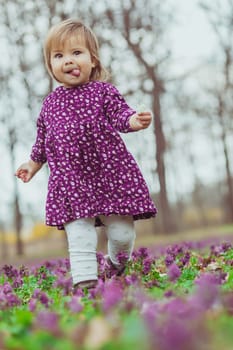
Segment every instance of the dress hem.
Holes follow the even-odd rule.
[[[146,219],[149,219],[155,217],[157,213],[157,209],[154,211],[146,212],[134,214],[128,213],[111,212],[106,213],[102,212],[95,215],[83,216],[70,218],[70,219],[62,223],[58,224],[54,223],[54,224],[46,222],[46,225],[49,226],[53,227],[57,227],[58,230],[64,230],[64,224],[75,220],[91,217],[93,217],[96,219],[95,222],[95,227],[99,227],[104,226],[99,216],[103,215],[106,216],[114,215],[131,216],[133,217],[134,221]]]

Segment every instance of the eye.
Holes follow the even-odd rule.
[[[72,53],[75,55],[80,55],[81,53],[81,51],[80,50],[76,50]]]
[[[56,53],[55,55],[54,53],[54,58],[61,58],[62,56],[62,54],[60,53]]]

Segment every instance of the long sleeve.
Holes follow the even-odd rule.
[[[48,160],[47,159],[45,151],[45,127],[43,121],[43,107],[38,118],[37,123],[37,133],[36,140],[32,148],[31,154],[30,157],[33,161],[40,163],[44,163]]]
[[[136,113],[136,111],[130,107],[128,105],[123,97],[117,89],[112,85],[108,83],[104,83],[104,111],[107,118],[109,122],[114,128],[120,132],[125,133],[133,131],[130,127],[129,120],[132,115]]]

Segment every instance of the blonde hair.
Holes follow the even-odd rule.
[[[109,75],[106,69],[102,65],[100,59],[99,50],[99,46],[97,38],[93,31],[88,27],[81,22],[77,20],[73,19],[67,19],[53,26],[49,31],[44,43],[44,56],[46,67],[50,75],[55,79],[56,79],[53,73],[51,65],[51,50],[54,45],[63,45],[66,40],[72,35],[76,35],[80,38],[84,40],[86,46],[90,53],[92,59],[95,63],[95,67],[93,67],[90,78],[90,80],[107,80]]]

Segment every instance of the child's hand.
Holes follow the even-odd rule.
[[[29,182],[33,176],[32,170],[29,164],[30,163],[25,163],[21,165],[17,170],[15,174],[15,176],[16,176],[22,180],[24,182]]]
[[[136,114],[132,115],[129,121],[130,126],[133,130],[137,131],[142,129],[146,129],[150,124],[152,120],[152,113],[148,111],[146,112],[140,112]]]
[[[27,163],[23,163],[17,170],[14,175],[21,179],[25,183],[30,181],[31,179],[35,174],[41,167],[42,165],[41,163],[37,163],[31,160],[30,159]]]

